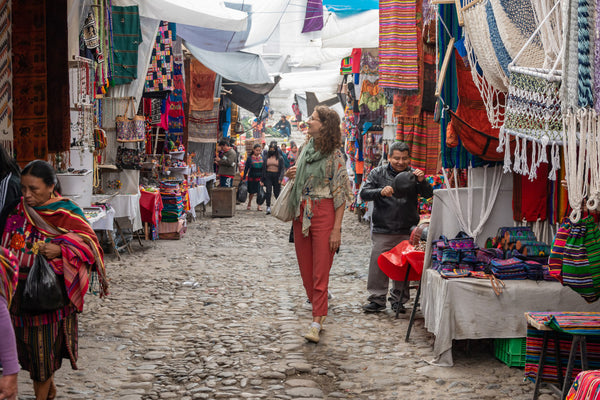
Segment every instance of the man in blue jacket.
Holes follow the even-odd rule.
[[[370,294],[368,298],[369,303],[363,306],[364,311],[370,313],[379,312],[386,309],[386,298],[388,290],[389,278],[378,266],[377,260],[381,253],[387,252],[403,241],[409,239],[411,228],[416,226],[420,220],[418,208],[418,194],[429,199],[433,194],[433,189],[425,179],[424,171],[410,167],[410,148],[405,142],[395,142],[390,147],[388,157],[389,164],[377,167],[370,172],[367,179],[360,192],[363,201],[373,201],[373,212],[371,220],[372,230],[371,234],[372,242],[367,288]],[[409,290],[409,282],[399,281],[393,281],[389,299],[393,310],[405,313],[404,303],[410,299]],[[412,173],[416,178],[408,179],[394,190],[394,181],[397,175],[405,171]],[[412,177],[408,174],[404,174],[400,177]]]

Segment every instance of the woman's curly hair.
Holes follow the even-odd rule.
[[[315,109],[321,122],[320,133],[322,134],[315,138],[315,149],[324,154],[332,154],[333,152],[341,147],[341,137],[340,118],[337,112],[326,106],[317,106]]]

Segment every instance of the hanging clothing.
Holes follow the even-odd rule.
[[[138,5],[124,7],[112,6],[113,69],[112,76],[111,85],[119,85],[128,84],[137,78],[138,54],[138,47],[143,41],[142,37]]]
[[[146,78],[145,87],[145,92],[152,92],[169,90],[173,90],[174,86],[173,81],[173,74],[174,66],[172,54],[172,45],[174,38],[173,26],[165,21],[161,21],[155,41]]]

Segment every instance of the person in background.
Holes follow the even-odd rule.
[[[299,160],[296,165],[288,170],[287,176],[295,179],[289,198],[289,205],[295,212],[293,227],[295,248],[302,280],[308,299],[312,305],[312,313],[313,319],[304,338],[308,341],[317,343],[320,339],[320,334],[328,308],[328,294],[329,274],[335,253],[341,244],[341,228],[346,202],[351,200],[351,189],[343,156],[340,150],[341,144],[340,118],[334,110],[324,106],[317,106],[308,122],[310,138],[307,144],[303,146]]]
[[[266,191],[266,202],[267,206],[266,213],[268,216],[271,212],[271,195],[273,194],[276,200],[281,192],[281,184],[283,180],[285,171],[285,167],[283,158],[281,154],[281,149],[278,148],[276,140],[270,143],[267,151],[263,153],[263,173],[261,182],[264,184]]]
[[[19,201],[21,197],[20,178],[20,169],[16,162],[6,151],[2,145],[0,145],[0,233],[4,228],[7,213],[12,210]]]
[[[16,339],[19,362],[22,368],[28,371],[33,382],[36,399],[56,399],[56,387],[53,374],[61,367],[63,357],[69,359],[73,369],[77,369],[78,343],[78,313],[83,310],[84,296],[88,291],[91,274],[97,274],[101,297],[109,294],[102,249],[82,210],[71,200],[61,197],[59,183],[54,168],[47,162],[35,159],[22,170],[21,177],[22,201],[8,214],[0,245],[10,250],[19,260],[19,279],[16,293],[10,308]],[[54,310],[37,313],[29,313],[22,309],[22,292],[36,257],[44,256],[55,272],[64,277],[66,297],[64,306]]]
[[[287,153],[288,160],[290,164],[290,167],[295,166],[298,155],[298,147],[294,141],[292,141],[291,140],[289,149]]]
[[[220,181],[220,187],[233,187],[233,180],[235,176],[237,163],[237,154],[234,149],[230,145],[230,141],[223,139],[218,143],[224,153],[220,156],[216,156],[215,160],[218,164],[218,174]]]
[[[5,248],[0,247],[0,367],[2,371],[2,376],[0,376],[0,399],[17,400],[18,385],[17,387],[19,367],[15,337],[15,333],[11,321],[9,310],[16,287],[18,278],[18,259]]]
[[[284,137],[285,138],[289,139],[291,135],[291,125],[289,121],[287,119],[285,115],[282,115],[280,121],[278,121],[276,125],[275,123],[274,129],[278,130]]]
[[[287,147],[285,143],[282,143],[280,146],[281,153],[280,153],[284,161],[284,166],[286,170],[290,167],[290,163],[287,156],[287,150],[286,152]]]
[[[249,196],[248,201],[247,210],[251,210],[251,205],[254,195],[258,193],[261,185],[261,179],[263,175],[263,158],[261,154],[262,146],[259,144],[255,144],[252,151],[247,158],[244,170],[244,176],[247,180],[248,192]],[[262,211],[261,207],[257,203],[257,211]]]
[[[379,267],[377,261],[381,253],[389,251],[401,242],[409,239],[411,228],[419,223],[418,199],[417,194],[429,199],[433,194],[433,189],[425,179],[424,171],[410,167],[410,148],[405,142],[394,142],[390,147],[388,155],[388,164],[377,167],[370,172],[364,185],[360,192],[360,197],[365,201],[373,201],[374,208],[371,220],[372,226],[371,232],[372,248],[370,259],[367,289],[370,294],[368,298],[369,303],[362,307],[364,312],[371,313],[379,312],[386,309],[386,297],[388,290],[389,278]],[[410,299],[409,288],[409,282],[401,281],[394,281],[389,300],[394,311],[405,313],[404,303]],[[412,173],[417,179],[408,184],[414,186],[410,192],[402,193],[396,193],[392,187],[396,176],[403,172]]]

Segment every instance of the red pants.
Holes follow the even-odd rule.
[[[313,215],[308,237],[304,237],[302,233],[302,217],[304,210],[304,204],[299,218],[293,222],[295,248],[302,280],[308,297],[312,304],[312,316],[327,316],[328,304],[328,289],[329,275],[335,252],[331,252],[329,248],[329,238],[333,228],[335,219],[335,212],[332,199],[323,199],[318,201],[313,201],[312,205]]]

